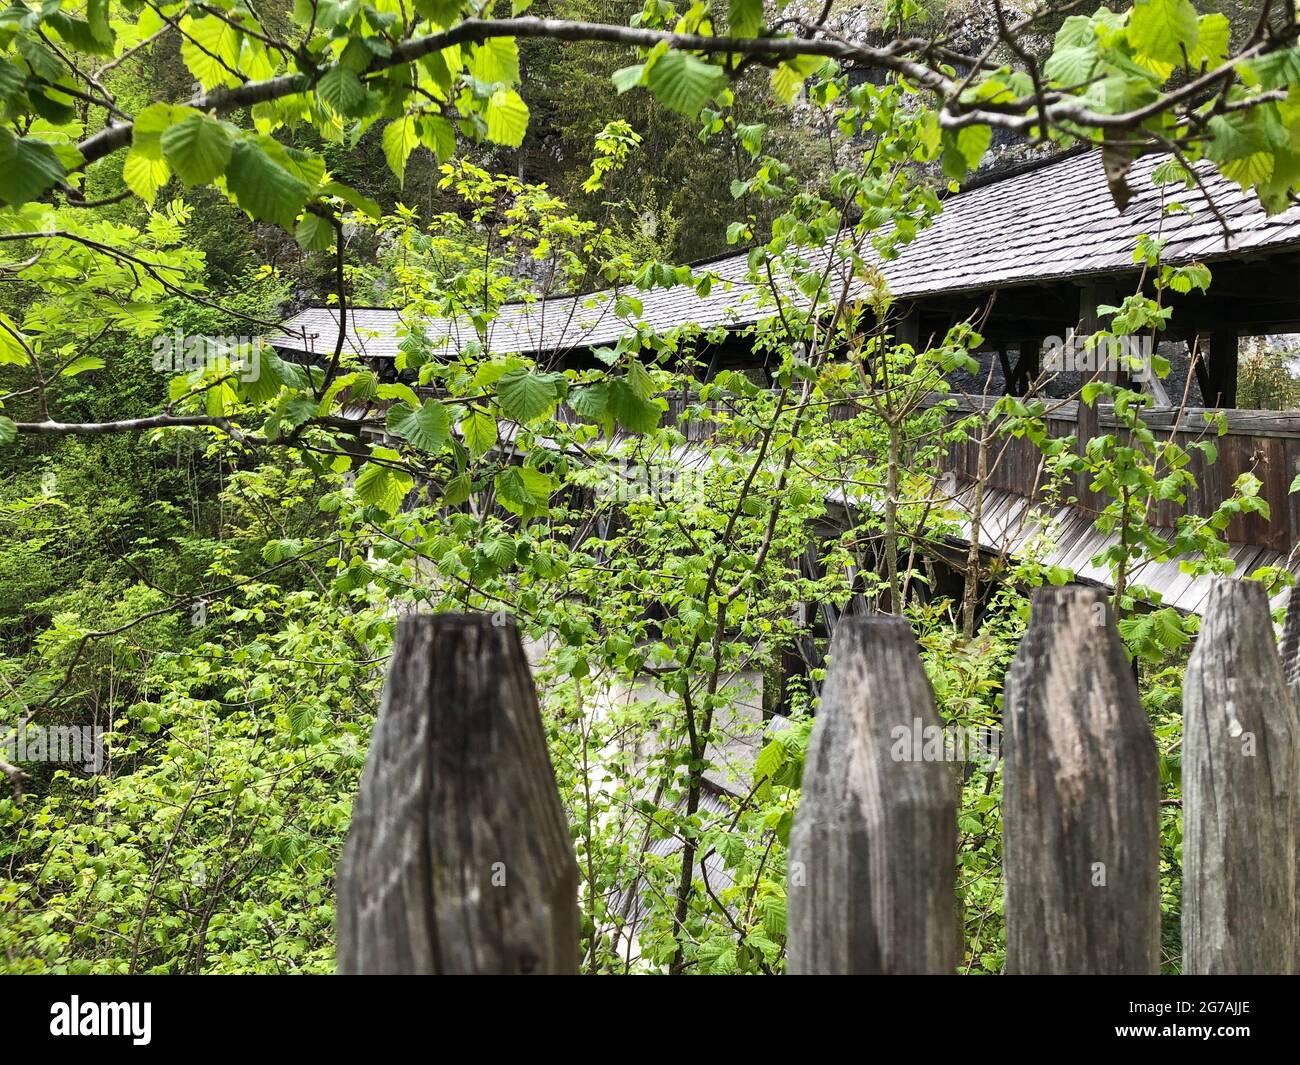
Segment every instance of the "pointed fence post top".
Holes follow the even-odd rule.
[[[567,819],[557,789],[533,681],[516,624],[507,614],[409,614],[398,621],[393,655],[338,877],[339,969],[346,973],[519,973],[576,971],[578,942],[577,868]]]
[[[1202,628],[1184,675],[1182,775],[1184,833],[1182,902],[1184,973],[1294,973],[1300,966],[1296,913],[1298,742],[1300,727],[1275,640],[1267,588],[1259,581],[1216,579],[1207,598]]]
[[[1261,581],[1214,577],[1204,608],[1202,625],[1193,653],[1194,658],[1202,649],[1208,650],[1224,639],[1238,639],[1258,642],[1274,651],[1276,641],[1267,589]]]
[[[833,638],[827,678],[808,748],[801,797],[790,838],[788,888],[789,971],[797,974],[954,972],[958,954],[955,873],[957,781],[941,750],[932,760],[922,735],[942,729],[911,625],[902,617],[882,614],[842,619]]]
[[[1014,973],[1154,973],[1159,967],[1159,801],[1157,755],[1154,738],[1104,591],[1071,584],[1035,590],[1029,624],[1006,677],[1003,704],[1004,729],[1003,845],[1008,972]]]
[[[848,661],[858,653],[873,657],[882,655],[918,653],[918,645],[911,625],[905,617],[892,614],[878,613],[858,616],[844,616],[837,622],[829,653],[831,663],[840,660]],[[834,673],[833,668],[828,677],[828,684]]]
[[[1153,743],[1132,670],[1104,589],[1074,584],[1061,586],[1041,586],[1033,591],[1030,620],[1008,671],[1004,711],[1008,724],[1018,715],[1028,713],[1073,729],[1075,722],[1091,719],[1107,728],[1127,718],[1146,743]]]
[[[886,758],[892,736],[901,728],[941,727],[932,690],[920,656],[920,649],[909,621],[901,616],[881,613],[840,619],[829,650],[828,670],[818,714],[828,725],[816,732],[823,744],[830,743],[832,728],[854,738],[852,743],[837,742],[820,754],[830,761],[865,758]]]
[[[1081,584],[1069,584],[1061,586],[1044,585],[1034,589],[1031,600],[1030,628],[1037,625],[1086,630],[1107,629],[1113,625],[1113,616],[1105,590]]]

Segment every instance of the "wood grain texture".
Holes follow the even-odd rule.
[[[574,973],[578,962],[577,868],[568,827],[557,791],[531,676],[515,624],[494,625],[490,615],[410,616],[400,619],[392,661],[338,877],[338,967],[342,973]]]
[[[789,971],[794,974],[891,973],[953,973],[958,959],[955,877],[957,782],[952,763],[922,760],[910,741],[919,729],[941,726],[910,627],[901,617],[877,616],[840,619],[831,649],[831,663],[807,755],[800,803],[791,835],[787,878]],[[903,734],[910,738],[907,752],[897,746]]]
[[[1034,595],[1031,620],[1007,676],[1004,697],[1005,753],[1003,811],[1007,971],[1011,973],[1092,974],[1145,974],[1159,971],[1159,807],[1157,763],[1154,739],[1104,595],[1098,589],[1068,586],[1039,588]]]
[[[1191,974],[1282,973],[1296,971],[1296,854],[1297,721],[1277,649],[1265,586],[1253,581],[1215,580],[1206,604],[1204,624],[1186,669],[1183,694],[1184,728],[1182,777],[1184,798],[1183,886],[1182,904],[1184,972]]]

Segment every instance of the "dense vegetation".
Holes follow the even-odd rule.
[[[1188,493],[1187,453],[1140,422],[1147,395],[1096,381],[1083,400],[1115,402],[1124,428],[1081,455],[1045,433],[1043,404],[1031,395],[955,425],[932,403],[981,343],[969,323],[921,349],[896,341],[889,288],[874,265],[930,223],[945,191],[982,160],[995,127],[1017,137],[1102,142],[1117,200],[1140,147],[1173,152],[1157,174],[1178,195],[1203,157],[1279,211],[1300,187],[1300,60],[1291,13],[1270,7],[1241,30],[1183,0],[1140,0],[1130,11],[1084,8],[1027,25],[1049,42],[1036,59],[1006,30],[967,78],[941,39],[942,8],[890,0],[861,44],[824,31],[822,4],[519,2],[308,0],[49,0],[0,10],[0,520],[0,729],[85,724],[105,730],[104,767],[8,761],[0,808],[0,969],[12,972],[329,972],[333,966],[333,879],[400,611],[508,609],[539,648],[538,682],[560,790],[574,827],[587,971],[781,972],[784,960],[784,852],[826,649],[792,603],[862,600],[913,622],[942,715],[956,725],[997,725],[1001,678],[1027,619],[1029,590],[1070,576],[1028,556],[989,564],[974,553],[963,589],[940,588],[928,551],[961,518],[932,472],[948,439],[1016,434],[1040,443],[1049,482],[1086,472],[1100,496],[1121,631],[1141,670],[1168,799],[1177,800],[1180,666],[1195,625],[1141,586],[1143,565],[1175,558],[1197,573],[1227,569],[1223,531],[1232,515],[1262,507],[1249,473],[1213,517],[1184,517],[1172,542],[1150,533],[1150,507]],[[743,332],[769,377],[723,372],[699,387],[711,334],[689,326],[659,334],[639,322],[645,289],[722,284],[694,259],[745,246],[766,314]],[[504,302],[614,287],[623,336],[582,369],[493,349],[489,327]],[[1000,971],[999,772],[972,769],[963,782],[960,871],[968,972]],[[280,359],[260,339],[305,302],[396,307],[408,322],[394,381],[342,349],[309,366]],[[764,743],[736,806],[714,814],[702,797],[718,740],[756,702],[791,719]],[[1163,265],[1158,238],[1137,247],[1158,289],[1125,297],[1108,329],[1154,336],[1168,319],[1159,293],[1213,283],[1206,267]],[[1180,820],[1171,800],[1162,829],[1169,968],[1177,968]],[[160,338],[240,337],[189,367],[159,360]],[[481,338],[452,353],[414,326],[452,317],[473,322]],[[692,423],[716,422],[707,465],[671,471]],[[1257,392],[1291,404],[1294,384],[1262,366]],[[826,538],[830,497],[847,502],[851,522]],[[703,859],[722,862],[726,885],[705,882]],[[664,421],[667,397],[686,394],[680,421]],[[526,21],[533,14],[570,20],[549,33]]]

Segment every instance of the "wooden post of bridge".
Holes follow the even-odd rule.
[[[791,834],[787,873],[789,971],[794,974],[954,973],[959,951],[955,881],[957,783],[952,765],[945,763],[940,721],[909,624],[899,616],[842,617],[832,641],[830,666],[806,759],[800,804]]]
[[[1266,589],[1260,582],[1216,579],[1205,607],[1203,626],[1185,672],[1183,699],[1183,971],[1188,974],[1295,973],[1297,961],[1296,839],[1297,719],[1276,646]]]
[[[1084,340],[1108,325],[1100,311],[1100,307],[1114,304],[1114,288],[1106,283],[1090,282],[1080,287],[1078,325],[1073,335],[1081,354]],[[1082,388],[1095,379],[1107,376],[1099,370],[1086,370],[1080,373],[1079,384],[1080,388],[1076,434],[1076,451],[1081,457],[1086,454],[1088,443],[1095,437],[1101,435],[1099,412],[1100,397],[1091,405],[1082,400]],[[1081,510],[1094,513],[1100,508],[1091,489],[1091,478],[1085,471],[1074,476],[1073,490]],[[1094,357],[1100,357],[1102,351],[1093,348]]]
[[[407,616],[399,621],[392,661],[338,877],[338,967],[342,973],[575,973],[578,961],[577,867],[566,818],[557,791],[531,676],[514,620],[502,614]]]
[[[1003,711],[1005,734],[1003,814],[1007,971],[1014,974],[1148,974],[1159,970],[1159,799],[1156,745],[1103,591],[1080,586],[1042,587],[1034,593],[1031,621],[1006,678]]]

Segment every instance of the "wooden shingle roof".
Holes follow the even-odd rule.
[[[1065,157],[950,197],[939,217],[893,260],[879,264],[895,297],[906,299],[1134,270],[1133,251],[1143,233],[1166,240],[1163,259],[1172,264],[1228,258],[1300,245],[1300,206],[1269,218],[1254,196],[1218,175],[1208,162],[1197,165],[1204,187],[1154,186],[1150,175],[1164,157],[1151,155],[1135,162],[1130,178],[1134,198],[1122,214],[1114,207],[1098,152]],[[557,352],[613,343],[629,326],[614,313],[614,293],[607,291],[583,296],[507,305],[490,328],[489,345],[495,353]],[[634,293],[643,305],[639,320],[660,331],[689,324],[704,327],[748,324],[766,315],[747,277],[746,253],[738,253],[703,266],[720,278],[705,297],[687,286]],[[347,345],[354,353],[377,358],[392,358],[407,327],[397,311],[364,309],[350,312]],[[284,324],[285,335],[270,339],[276,347],[319,354],[332,352],[338,337],[338,313],[332,308],[308,308]],[[424,324],[431,337],[457,348],[476,337],[467,323],[432,322]],[[1162,209],[1175,201],[1186,209],[1170,213]]]

